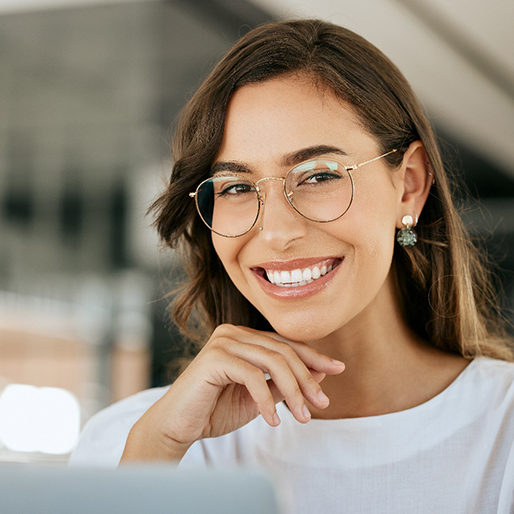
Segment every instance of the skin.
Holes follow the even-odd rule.
[[[263,182],[265,203],[256,226],[244,236],[230,239],[213,234],[213,246],[235,286],[268,319],[276,334],[228,325],[219,326],[194,361],[165,394],[133,427],[121,461],[179,460],[195,440],[227,434],[261,414],[272,427],[280,424],[274,405],[283,399],[300,424],[314,418],[337,418],[379,415],[415,407],[443,391],[462,371],[469,361],[435,349],[410,332],[401,314],[391,270],[396,228],[401,228],[403,215],[420,216],[430,190],[431,178],[425,152],[421,142],[413,142],[405,154],[400,168],[391,170],[382,158],[354,171],[355,195],[351,208],[341,219],[328,223],[316,223],[303,218],[287,204],[279,181]],[[305,158],[305,150],[323,144],[340,150],[322,154],[350,166],[381,155],[378,143],[361,125],[352,107],[310,83],[306,77],[287,77],[241,88],[235,92],[228,106],[223,142],[214,164],[228,162],[248,170],[244,174],[255,182],[264,177],[284,177],[289,169]],[[326,284],[308,295],[275,296],[261,286],[255,272],[264,262],[287,268],[293,259],[324,259],[337,256],[341,261]]]

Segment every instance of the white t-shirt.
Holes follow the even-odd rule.
[[[289,486],[295,514],[320,513],[384,514],[449,513],[454,514],[493,513],[514,514],[514,364],[486,358],[476,358],[448,388],[432,399],[416,407],[396,413],[370,417],[330,420],[312,420],[304,425],[297,422],[283,403],[277,406],[282,423],[276,428],[269,427],[260,416],[239,430],[218,438],[199,441],[191,447],[181,462],[180,467],[208,466],[229,467],[236,465],[267,467]],[[71,465],[113,467],[118,465],[129,430],[144,412],[167,391],[165,387],[142,392],[105,409],[90,420],[70,461]]]

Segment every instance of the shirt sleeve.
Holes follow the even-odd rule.
[[[207,456],[204,442],[205,441],[201,440],[196,442],[189,448],[184,456],[178,465],[178,469],[192,469],[205,468],[210,467]]]
[[[133,426],[148,409],[152,405],[165,394],[168,387],[146,390],[114,404],[93,416],[85,425],[78,443],[67,464],[71,467],[83,467],[116,468],[119,464],[129,432]]]

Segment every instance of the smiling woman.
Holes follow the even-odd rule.
[[[164,242],[183,251],[189,277],[174,307],[174,318],[186,333],[193,316],[203,330],[192,335],[205,343],[196,358],[171,387],[142,393],[102,412],[88,425],[72,461],[117,465],[119,461],[181,461],[181,465],[262,465],[283,476],[293,492],[294,512],[511,512],[514,481],[514,369],[512,347],[495,304],[488,274],[457,213],[432,130],[405,78],[381,52],[353,32],[319,20],[270,23],[248,33],[213,71],[185,109],[175,139],[175,163],[168,188],[154,204],[157,227]]]

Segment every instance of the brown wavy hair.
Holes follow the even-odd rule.
[[[236,44],[210,74],[186,106],[180,118],[174,139],[173,153],[174,163],[169,185],[151,208],[157,217],[155,223],[164,244],[181,252],[188,279],[181,288],[173,304],[173,319],[180,329],[191,337],[191,327],[195,326],[197,338],[206,337],[218,324],[229,323],[270,330],[268,322],[241,294],[231,282],[213,248],[210,231],[202,223],[188,194],[210,174],[210,168],[222,141],[227,104],[236,89],[248,84],[261,82],[289,74],[309,76],[316,85],[326,88],[353,106],[365,129],[375,138],[383,153],[395,148],[400,150],[386,158],[390,167],[398,167],[404,152],[413,141],[421,140],[427,153],[435,180],[417,228],[419,242],[414,248],[406,249],[396,246],[393,263],[398,292],[404,315],[410,328],[422,338],[436,347],[468,357],[483,355],[513,361],[513,353],[497,303],[489,272],[482,255],[472,243],[452,199],[453,184],[445,171],[433,130],[408,82],[392,62],[368,41],[349,30],[321,20],[296,20],[269,23],[250,31]]]

